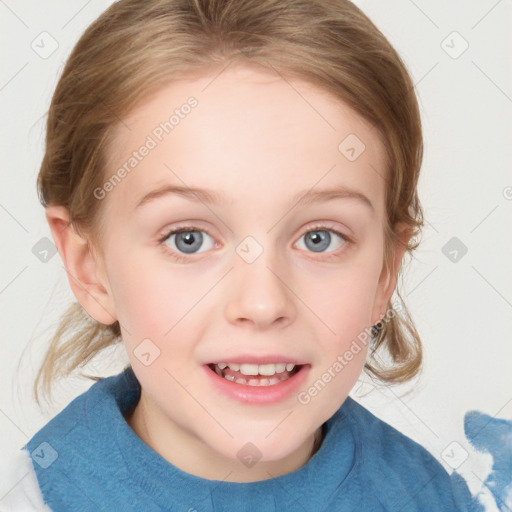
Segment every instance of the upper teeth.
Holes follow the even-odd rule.
[[[260,375],[271,376],[277,373],[281,373],[285,371],[292,371],[295,366],[293,363],[261,364],[263,365],[254,364],[222,363],[218,363],[217,366],[222,370],[228,367],[234,371],[238,371],[245,375]]]

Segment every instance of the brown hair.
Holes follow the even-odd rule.
[[[220,70],[234,62],[262,65],[282,76],[305,80],[335,95],[376,127],[384,141],[388,156],[386,185],[385,264],[389,270],[392,243],[403,243],[410,255],[417,246],[415,239],[423,225],[422,209],[417,194],[417,186],[423,151],[420,117],[413,84],[401,59],[383,35],[359,8],[347,0],[122,0],[113,4],[86,30],[72,51],[57,85],[48,113],[45,152],[38,178],[38,191],[42,206],[61,205],[68,209],[71,223],[77,231],[94,239],[101,231],[100,201],[95,198],[94,190],[102,185],[108,164],[108,145],[115,127],[142,100],[173,80]],[[119,324],[103,325],[90,319],[81,306],[75,302],[62,318],[34,382],[34,394],[39,403],[39,386],[49,396],[54,378],[67,375],[84,365],[105,348],[121,340]],[[422,359],[421,341],[404,304],[402,309],[381,325],[372,340],[371,355],[365,366],[370,373],[389,383],[406,381],[418,373]],[[384,349],[391,358],[390,367],[374,358],[377,348]],[[400,222],[410,228],[411,238],[402,242],[397,229]]]

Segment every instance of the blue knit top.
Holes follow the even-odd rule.
[[[409,512],[471,510],[471,496],[463,479],[456,473],[449,475],[434,457],[418,444],[375,416],[351,398],[347,398],[338,410],[325,424],[325,436],[319,449],[304,466],[288,474],[260,482],[238,483],[204,479],[183,471],[167,461],[142,441],[129,426],[124,417],[136,404],[140,396],[140,385],[130,367],[118,375],[100,380],[79,396],[35,434],[24,448],[30,453],[42,496],[54,512],[96,511],[115,512],[145,511],[206,512],[349,511],[367,512],[390,511]]]

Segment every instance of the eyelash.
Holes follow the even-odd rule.
[[[206,233],[213,239],[214,238],[207,230],[190,225],[176,227],[157,240],[159,244],[168,255],[171,251],[172,258],[181,263],[185,263],[190,262],[190,256],[182,255],[176,252],[164,245],[165,243],[172,235],[190,231],[200,231]],[[328,231],[337,235],[346,243],[342,245],[354,243],[353,239],[337,230],[323,224],[318,224],[307,229],[299,238],[310,232],[319,231]],[[323,255],[322,260],[330,260],[338,257],[339,256],[338,252],[344,248],[340,248],[332,253],[316,253]]]

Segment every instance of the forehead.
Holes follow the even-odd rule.
[[[129,172],[109,195],[109,202],[116,202],[124,208],[134,208],[141,197],[156,187],[166,184],[205,188],[220,192],[231,205],[236,202],[269,205],[296,195],[299,190],[342,185],[363,191],[371,200],[377,210],[383,210],[386,158],[380,135],[374,127],[333,95],[304,81],[292,80],[262,70],[234,65],[217,74],[174,81],[148,98],[116,126],[110,150],[106,180],[122,166]],[[151,150],[137,151],[145,145]]]

